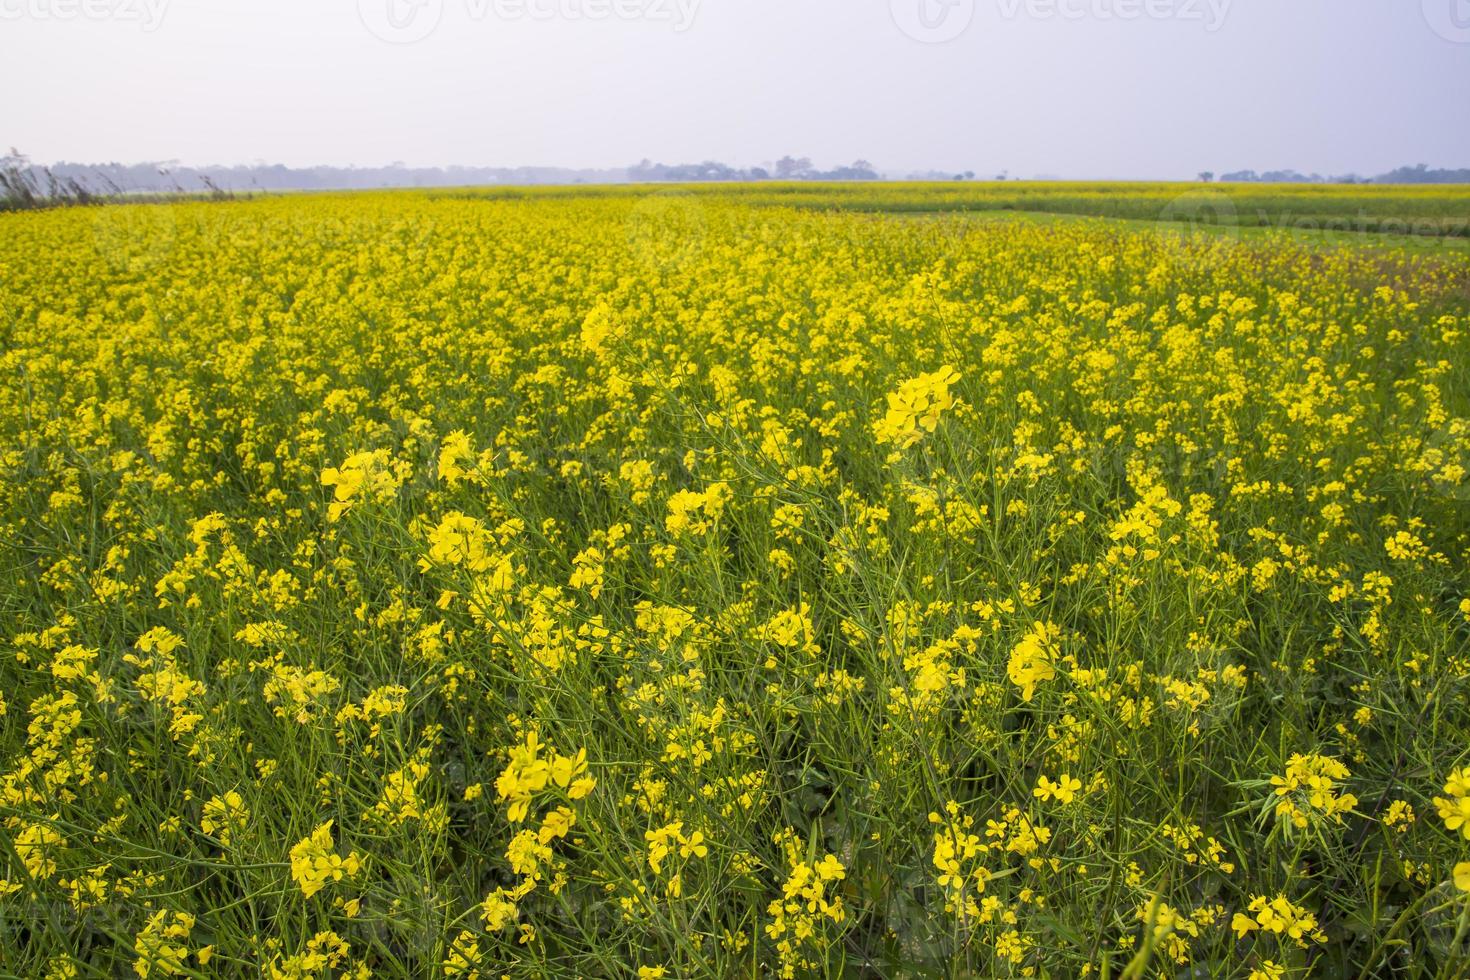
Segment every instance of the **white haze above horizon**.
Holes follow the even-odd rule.
[[[863,158],[888,173],[927,169],[1073,178],[1187,179],[1204,170],[1292,168],[1303,172],[1375,174],[1406,164],[1470,168],[1470,0],[825,0],[0,0],[0,82],[10,94],[0,112],[0,141],[43,161],[321,164],[618,167],[646,158],[669,164],[708,160],[752,167],[791,153],[828,168]]]

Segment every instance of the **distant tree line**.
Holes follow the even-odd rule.
[[[399,162],[380,167],[289,167],[278,164],[188,167],[172,163],[36,164],[15,150],[0,158],[0,210],[83,203],[156,194],[197,194],[220,196],[235,192],[298,190],[339,190],[414,187],[650,182],[698,182],[784,180],[843,181],[878,180],[881,176],[866,159],[824,171],[814,166],[809,158],[785,156],[771,167],[736,168],[717,161],[668,165],[645,160],[626,168],[582,169],[551,167],[409,167]],[[971,172],[952,179],[973,178]]]
[[[276,164],[188,167],[169,162],[129,164],[116,163],[86,164],[67,162],[41,166],[14,149],[0,157],[0,210],[87,203],[168,194],[219,196],[260,191],[373,189],[400,187],[435,187],[626,182],[629,178],[627,169],[579,169],[548,167],[472,167],[416,168],[397,163],[381,167],[345,167],[325,166],[294,168]]]
[[[380,167],[288,167],[278,164],[188,167],[172,163],[36,164],[14,149],[0,158],[0,210],[74,204],[165,194],[187,194],[222,197],[258,191],[375,189],[379,188],[646,182],[867,181],[883,179],[870,162],[860,159],[849,165],[822,170],[806,157],[784,156],[769,167],[736,168],[718,161],[666,165],[646,159],[626,168],[582,169],[554,167],[409,167],[399,162]],[[1257,172],[1251,169],[1221,174],[1218,179],[1227,182],[1424,184],[1435,183],[1470,183],[1470,169],[1432,169],[1421,163],[1367,179],[1358,175],[1326,176],[1284,170]],[[956,173],[930,170],[905,175],[910,180],[974,180],[974,171]],[[1214,172],[1199,173],[1201,181],[1214,181]],[[1003,171],[992,179],[1005,181],[1009,175]]]
[[[1425,164],[1421,163],[1413,166],[1403,166],[1387,173],[1371,177],[1349,174],[1337,176],[1325,176],[1315,173],[1305,175],[1291,169],[1269,171],[1258,173],[1252,169],[1221,174],[1219,180],[1223,182],[1309,183],[1356,184],[1364,183],[1383,184],[1429,184],[1470,183],[1470,169],[1431,169]],[[1199,175],[1201,180],[1208,182],[1214,179],[1213,173],[1206,171]]]
[[[848,166],[840,166],[827,171],[817,169],[808,157],[797,158],[787,155],[775,163],[771,169],[760,167],[740,169],[715,161],[692,164],[665,165],[645,159],[626,170],[628,179],[639,182],[708,181],[810,180],[836,181],[876,180],[880,177],[870,162],[861,159]]]
[[[707,161],[702,163],[668,165],[645,159],[627,169],[627,177],[634,182],[727,181],[769,180],[770,174],[763,168],[738,169],[717,161]]]

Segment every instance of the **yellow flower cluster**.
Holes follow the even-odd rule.
[[[596,780],[587,775],[586,749],[581,749],[573,756],[563,756],[541,741],[535,732],[527,733],[523,742],[510,749],[508,762],[495,783],[499,799],[509,804],[506,816],[511,823],[524,822],[536,797],[549,789],[560,790],[569,800],[578,800],[588,795],[595,788]]]
[[[335,522],[356,504],[367,502],[385,502],[392,499],[406,475],[407,465],[401,461],[393,461],[386,450],[374,450],[355,453],[347,457],[340,468],[330,467],[322,470],[321,485],[333,488],[333,498],[328,510],[328,519]]]
[[[1191,942],[1200,938],[1204,929],[1213,924],[1218,914],[1224,911],[1216,907],[1207,907],[1188,913],[1178,910],[1163,902],[1158,901],[1137,910],[1137,918],[1146,924],[1151,922],[1153,944],[1161,950],[1162,954],[1176,964],[1189,964]]]
[[[934,832],[932,862],[939,874],[937,880],[945,898],[945,911],[957,917],[962,924],[982,919],[982,911],[978,898],[983,893],[992,874],[980,863],[991,849],[971,831],[974,825],[973,817],[962,813],[958,803],[948,801],[943,815],[933,812],[929,814],[929,822],[940,828]]]
[[[1351,812],[1359,802],[1353,794],[1340,792],[1339,782],[1350,777],[1350,771],[1339,760],[1318,755],[1303,755],[1298,753],[1291,756],[1287,763],[1285,774],[1271,777],[1271,784],[1278,799],[1275,812],[1278,819],[1288,821],[1297,829],[1305,829],[1313,819],[1329,819],[1340,824],[1344,813]]]
[[[137,958],[134,963],[134,970],[139,977],[147,979],[155,973],[166,976],[183,976],[191,972],[186,962],[191,954],[189,940],[197,919],[191,914],[161,910],[153,913],[135,939],[134,948]],[[212,947],[203,947],[193,952],[197,965],[202,968],[208,964],[213,952]]]
[[[1038,621],[1011,650],[1007,666],[1007,675],[1011,682],[1020,689],[1022,699],[1028,702],[1032,700],[1038,684],[1056,679],[1055,664],[1059,631],[1054,625]]]
[[[1071,804],[1077,797],[1077,793],[1082,787],[1081,781],[1063,773],[1055,782],[1044,775],[1039,776],[1033,795],[1044,802],[1054,799],[1061,804]]]
[[[356,851],[351,852],[345,857],[338,855],[332,833],[333,821],[329,820],[316,828],[311,834],[294,845],[290,851],[291,878],[299,885],[304,896],[310,898],[330,882],[341,881],[345,877],[355,877],[361,869],[363,863]]]
[[[1303,949],[1311,943],[1326,943],[1328,938],[1318,927],[1317,916],[1291,902],[1282,894],[1271,898],[1256,896],[1250,901],[1245,912],[1235,912],[1231,926],[1238,936],[1242,937],[1259,930],[1285,937]]]
[[[680,820],[644,833],[648,846],[648,864],[656,875],[663,875],[665,861],[676,855],[680,862],[705,858],[709,850],[703,833],[696,830],[686,836],[683,832],[684,827]],[[670,897],[679,897],[682,893],[682,877],[678,871],[674,871],[667,880],[666,891]]]
[[[1447,829],[1453,832],[1459,832],[1466,840],[1470,842],[1470,766],[1451,772],[1443,787],[1444,797],[1434,797],[1433,802]]]
[[[200,824],[202,832],[216,838],[222,847],[230,848],[233,834],[246,830],[251,813],[238,791],[231,790],[220,796],[211,797],[204,805]]]
[[[827,854],[816,860],[807,857],[807,844],[792,830],[788,828],[778,834],[776,840],[784,851],[787,874],[781,889],[781,897],[770,901],[767,911],[770,921],[765,924],[765,933],[775,942],[780,961],[780,976],[787,978],[795,977],[799,971],[814,969],[820,957],[840,933],[829,926],[843,924],[847,917],[842,897],[833,893],[840,881],[846,877],[846,869],[835,855]]]
[[[670,496],[667,503],[668,513],[664,523],[668,532],[676,537],[687,535],[698,536],[705,534],[719,517],[732,494],[727,483],[715,482],[702,491],[680,490]]]
[[[921,441],[925,435],[934,432],[942,415],[955,406],[955,398],[949,389],[960,380],[959,372],[947,365],[935,371],[919,375],[906,381],[894,392],[887,396],[888,407],[885,415],[873,424],[874,435],[878,443],[892,445],[899,449],[907,449]]]

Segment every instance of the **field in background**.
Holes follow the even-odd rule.
[[[1406,233],[1402,234],[1334,228],[1312,223],[1249,226],[1166,219],[1128,219],[1029,211],[930,212],[906,211],[897,214],[916,220],[943,219],[969,221],[1005,221],[1047,224],[1070,222],[1092,223],[1101,229],[1201,239],[1220,238],[1244,242],[1298,246],[1318,250],[1326,248],[1370,249],[1398,253],[1404,258],[1431,258],[1444,255],[1459,256],[1470,254],[1470,238],[1456,236]]]
[[[707,197],[754,206],[779,206],[828,211],[945,213],[952,212],[1012,212],[1091,216],[1219,229],[1268,229],[1287,232],[1369,233],[1436,238],[1470,238],[1470,185],[1183,184],[1179,183],[1005,181],[946,183],[858,182],[838,184],[772,183],[721,185],[490,188],[426,192],[434,196],[464,196],[495,199],[536,199],[578,197],[621,197],[630,194],[677,194],[699,199]]]
[[[1465,976],[1470,958],[1470,263],[1460,246],[1470,189],[872,184],[324,194],[0,214],[0,852],[0,975],[39,976],[1005,976]],[[1298,214],[1366,224],[1344,236],[1274,232]]]

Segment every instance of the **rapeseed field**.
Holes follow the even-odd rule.
[[[750,195],[641,189],[588,193],[311,195],[0,214],[0,973],[25,977],[1219,977],[1470,976],[1470,259],[1153,232],[1104,223],[907,217]]]

